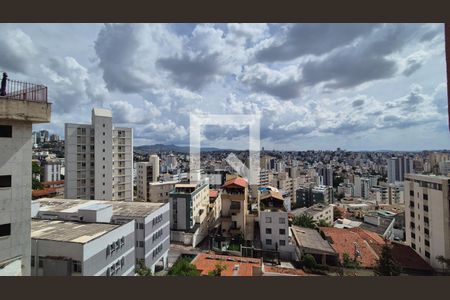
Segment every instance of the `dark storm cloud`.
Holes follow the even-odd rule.
[[[354,100],[352,103],[352,106],[355,107],[359,107],[363,105],[364,104],[364,100],[362,99],[356,99],[358,100]]]
[[[109,90],[114,91],[120,91],[125,93],[138,92],[144,87],[145,83],[142,79],[137,77],[132,69],[135,52],[141,42],[138,37],[135,26],[128,24],[124,24],[114,25],[106,24],[104,28],[99,33],[95,45],[95,50],[100,61],[99,64],[103,71],[103,78]]]
[[[156,63],[157,66],[170,72],[170,78],[178,85],[189,89],[198,91],[199,90],[208,83],[212,81],[212,77],[219,71],[220,67],[218,60],[218,54],[216,53],[206,55],[200,55],[193,57],[186,54],[180,57],[160,58]]]
[[[401,50],[406,46],[408,41],[417,37],[423,29],[423,25],[415,24],[388,24],[380,27],[373,31],[371,35],[363,39],[355,45],[350,45],[333,52],[321,60],[311,60],[304,64],[303,71],[304,83],[307,85],[313,85],[324,82],[326,88],[350,88],[374,80],[389,78],[393,76],[397,73],[398,67],[397,61],[387,56]]]
[[[19,72],[23,74],[27,73],[27,71],[32,63],[36,52],[35,47],[30,37],[21,30],[0,30],[0,35],[3,41],[0,44],[0,67],[1,71],[6,71]]]
[[[327,53],[334,49],[348,44],[357,38],[368,34],[378,25],[372,24],[296,24],[289,28],[285,40],[280,43],[274,44],[257,52],[255,56],[258,61],[264,62],[285,61],[293,59],[307,54],[320,55]]]

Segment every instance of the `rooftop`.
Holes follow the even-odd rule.
[[[236,177],[228,180],[224,183],[223,187],[230,187],[234,186],[246,188],[248,185],[247,181],[244,178],[240,177]]]
[[[251,258],[231,256],[219,255],[205,253],[201,253],[196,256],[192,262],[195,265],[197,269],[201,271],[201,275],[208,275],[209,272],[214,270],[217,264],[221,264],[226,266],[226,269],[222,272],[221,276],[253,276],[258,275],[253,271],[257,269],[261,270],[262,264],[261,259],[255,258]]]
[[[392,242],[392,253],[393,259],[399,263],[403,269],[407,270],[411,270],[429,272],[433,272],[433,268],[422,258],[409,246],[400,243]]]
[[[315,251],[323,253],[332,254],[337,254],[334,250],[330,245],[328,241],[324,240],[320,234],[314,229],[305,228],[296,226],[292,226],[291,229],[295,240],[298,247],[304,248]]]
[[[92,111],[93,115],[101,117],[107,117],[112,118],[112,114],[111,110],[102,108],[93,108]]]
[[[73,213],[79,210],[93,205],[94,204],[101,204],[112,205],[113,209],[113,216],[132,217],[146,217],[164,205],[164,203],[138,202],[107,201],[97,200],[64,199],[56,198],[42,198],[38,200],[40,204],[40,211],[48,211]]]
[[[119,225],[108,224],[102,223],[81,223],[69,221],[51,220],[39,220],[33,219],[31,223],[31,239],[50,240],[84,244],[101,236],[121,226]]]
[[[364,235],[365,231],[355,231],[348,229],[344,229],[328,227],[321,227],[320,229],[330,241],[332,247],[339,255],[342,261],[345,252],[349,255],[352,260],[355,256],[356,249],[360,254],[358,261],[360,261],[362,267],[371,268],[376,265],[376,260],[380,257],[372,246],[380,243],[381,241],[370,235],[368,236]]]
[[[322,212],[327,209],[332,208],[332,206],[330,205],[317,204],[307,208],[305,207],[295,209],[290,212],[291,215],[298,216],[304,214],[314,215],[314,214]]]

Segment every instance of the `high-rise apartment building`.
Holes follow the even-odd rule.
[[[108,200],[133,201],[133,178],[132,174],[133,164],[133,155],[132,128],[113,128],[111,109],[93,108],[92,113],[92,124],[77,124],[65,123],[65,198]]]
[[[150,155],[148,162],[137,162],[137,197],[138,201],[142,201],[146,202],[149,201],[149,184],[153,182],[157,182],[160,172],[160,168],[159,157],[156,155]]]
[[[414,172],[413,165],[413,159],[409,157],[393,157],[389,159],[388,160],[388,167],[387,171],[388,175],[388,181],[389,183],[393,183],[397,181],[403,181],[404,179],[404,175],[409,173],[413,173]]]
[[[406,242],[423,258],[430,263],[433,268],[440,269],[443,267],[437,258],[441,255],[446,258],[450,258],[450,204],[450,196],[449,191],[450,181],[450,177],[442,176],[435,176],[414,174],[406,175],[404,187],[405,189],[405,212]]]
[[[32,172],[31,168],[32,152],[32,123],[50,123],[51,111],[51,104],[47,102],[47,90],[45,86],[7,80],[4,73],[5,85],[0,97],[0,143],[1,147],[0,156],[0,276],[30,275],[30,269],[31,241],[30,237],[31,219],[31,180]]]
[[[318,174],[320,177],[320,184],[326,186],[333,186],[333,170],[331,166],[320,166],[318,169]]]

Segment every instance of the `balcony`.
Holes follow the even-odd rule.
[[[35,84],[7,79],[5,75],[2,80],[4,83],[4,89],[0,89],[0,115],[0,119],[6,119],[31,122],[36,123],[48,123],[51,119],[51,104],[47,102],[47,87],[42,85]]]
[[[37,102],[47,103],[47,87],[43,85],[36,84],[14,80],[6,79],[6,84],[5,89],[0,91],[0,97],[3,98],[14,100],[28,101]]]

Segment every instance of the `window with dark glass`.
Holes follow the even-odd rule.
[[[8,125],[0,125],[0,137],[5,138],[11,138],[12,136],[12,126]]]
[[[1,224],[0,227],[0,237],[10,236],[11,234],[11,224],[9,223],[5,224]]]

